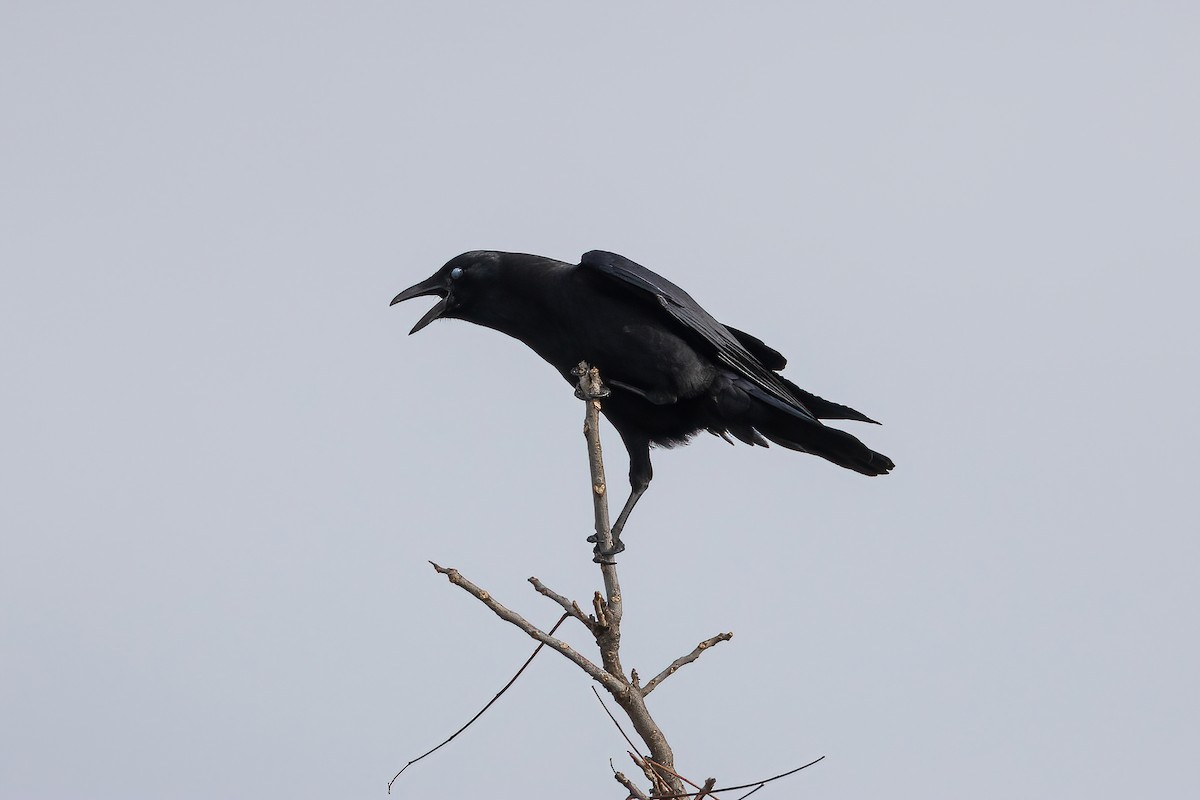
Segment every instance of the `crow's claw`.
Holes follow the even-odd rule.
[[[625,550],[624,545],[617,543],[611,551],[603,551],[598,548],[594,549],[593,562],[600,564],[615,564],[616,562],[614,557]]]
[[[606,563],[611,564],[616,563],[613,557],[625,550],[625,546],[617,534],[614,534],[612,538],[612,547],[608,550],[603,550],[598,543],[594,549],[594,554],[593,561],[596,563]],[[588,540],[590,542],[596,542],[596,538],[593,534]]]

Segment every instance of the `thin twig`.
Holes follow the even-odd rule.
[[[683,782],[698,790],[703,788],[698,784],[672,769],[656,762],[651,759],[647,759],[654,767],[665,770]],[[708,796],[716,800],[716,796],[711,794],[711,787]],[[715,778],[708,779],[715,784]]]
[[[802,766],[778,775],[759,781],[754,781],[740,785],[719,788],[714,790],[720,792],[731,791],[753,787],[760,787],[765,784],[791,775],[814,765],[823,760],[826,756],[822,756]],[[697,793],[678,793],[657,798],[655,800],[676,800],[680,798],[692,798],[696,797]]]
[[[440,573],[446,576],[451,583],[460,587],[481,601],[499,617],[522,630],[532,638],[551,647],[585,671],[591,678],[615,694],[624,690],[625,684],[623,680],[614,676],[594,664],[584,656],[573,649],[565,642],[550,636],[534,626],[517,613],[512,611],[497,601],[486,591],[477,586],[460,574],[456,569],[443,567],[431,561],[431,565]]]
[[[547,587],[536,577],[530,577],[528,580],[539,593],[551,599],[560,605],[568,615],[577,619],[592,631],[595,623],[582,612],[577,602],[560,595]]]
[[[696,661],[705,650],[721,642],[730,640],[733,636],[733,632],[725,632],[717,635],[700,643],[691,653],[677,659],[645,685],[642,692],[643,696],[647,695],[662,682],[683,666]]]
[[[643,757],[637,747],[623,729],[615,717],[608,708],[593,685],[592,690],[604,710],[628,744],[639,757]]]
[[[469,727],[478,719],[511,687],[539,653],[546,643],[539,643],[533,652],[514,675],[494,697],[476,714],[466,723],[445,740],[430,750],[405,764],[397,774],[388,782],[387,787],[389,795],[394,783],[407,768],[435,752],[450,742]],[[561,626],[568,616],[564,614],[549,631],[550,636]]]

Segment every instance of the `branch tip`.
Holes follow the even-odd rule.
[[[698,644],[692,652],[675,660],[665,669],[648,682],[642,691],[643,696],[647,695],[660,684],[682,667],[697,660],[703,652],[721,642],[730,640],[733,636],[733,632],[725,632],[712,637]]]

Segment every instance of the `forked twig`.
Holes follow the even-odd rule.
[[[581,668],[594,680],[614,694],[623,690],[624,680],[614,676],[596,665],[565,642],[554,638],[532,625],[519,614],[512,611],[494,599],[489,592],[479,587],[466,578],[456,569],[443,567],[431,561],[431,565],[441,574],[445,575],[450,582],[471,594],[482,602],[500,618],[519,628],[532,638],[548,645]]]
[[[595,622],[584,615],[577,602],[555,592],[545,585],[536,577],[530,577],[528,580],[536,591],[552,600],[561,606],[567,614],[577,619],[587,627],[590,631],[594,630]]]

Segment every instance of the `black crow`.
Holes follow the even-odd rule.
[[[787,359],[757,338],[716,321],[683,290],[653,272],[615,253],[589,251],[576,266],[537,255],[475,250],[453,258],[429,278],[396,295],[391,304],[430,294],[442,298],[410,330],[413,334],[440,317],[457,318],[500,331],[522,341],[574,384],[578,377],[571,371],[583,360],[596,367],[610,392],[601,409],[623,440],[629,454],[631,493],[612,528],[613,550],[607,556],[624,550],[619,536],[633,508],[652,480],[650,445],[670,447],[685,443],[700,430],[765,448],[769,441],[787,448],[818,455],[838,465],[868,476],[886,474],[895,466],[890,458],[871,450],[849,433],[822,425],[821,419],[873,421],[858,411],[817,397],[778,374]]]

